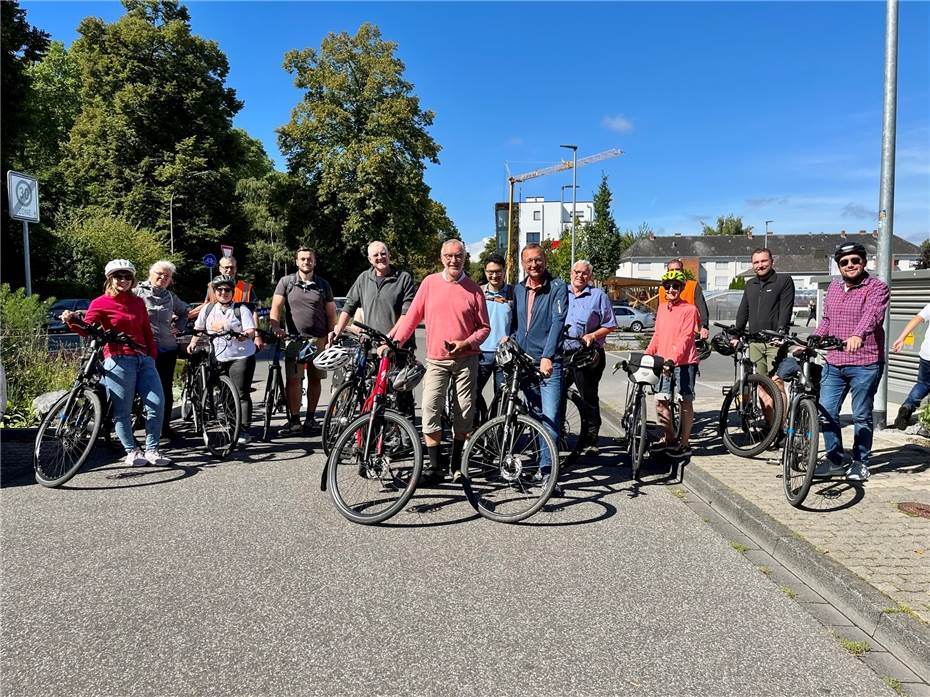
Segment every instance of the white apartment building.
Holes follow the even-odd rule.
[[[542,197],[529,197],[519,204],[519,228],[520,232],[519,249],[530,243],[540,243],[546,240],[559,241],[564,230],[570,231],[572,220],[572,202],[547,201]],[[577,201],[575,207],[578,224],[588,223],[594,220],[593,201]]]

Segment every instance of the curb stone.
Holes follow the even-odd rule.
[[[742,529],[766,551],[851,619],[866,633],[888,649],[925,681],[930,682],[930,626],[904,613],[885,613],[883,609],[896,606],[895,602],[837,562],[817,552],[814,546],[718,480],[692,461],[685,469],[686,485],[704,501]]]

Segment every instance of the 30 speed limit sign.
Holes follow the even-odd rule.
[[[36,178],[10,170],[7,175],[10,216],[14,219],[35,223],[39,223],[39,207],[38,184]]]

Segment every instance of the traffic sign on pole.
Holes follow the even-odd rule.
[[[211,268],[215,267],[217,263],[217,259],[215,255],[211,254],[206,254],[203,258],[203,263],[207,268]]]
[[[38,183],[36,178],[9,169],[7,173],[7,179],[10,215],[14,219],[35,223],[39,223],[39,206]]]
[[[232,257],[233,253],[233,246],[225,245],[220,246],[222,253],[222,257]]]

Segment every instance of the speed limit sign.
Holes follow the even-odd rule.
[[[39,208],[38,181],[33,177],[10,170],[7,175],[8,192],[10,216],[14,219],[35,223],[39,223]]]

